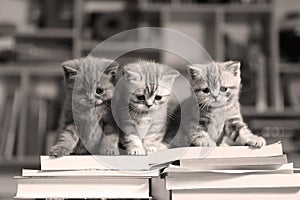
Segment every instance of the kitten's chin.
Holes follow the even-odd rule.
[[[214,108],[220,108],[226,106],[226,103],[215,102],[211,102],[213,103],[210,103],[209,107]]]
[[[159,106],[154,106],[156,105],[149,107],[148,107],[144,105],[139,105],[141,106],[137,106],[137,109],[143,112],[148,112],[155,111],[159,109]]]

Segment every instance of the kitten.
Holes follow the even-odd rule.
[[[117,93],[116,102],[119,108],[116,114],[118,123],[121,129],[120,144],[125,150],[127,154],[134,155],[142,155],[157,151],[162,149],[166,149],[167,147],[163,140],[166,132],[168,117],[168,103],[170,98],[172,85],[175,79],[179,74],[177,71],[171,69],[167,66],[153,62],[147,61],[138,61],[124,66],[123,73],[124,81],[121,85],[120,89]]]
[[[188,66],[188,71],[191,85],[198,100],[200,116],[200,120],[198,124],[197,130],[191,131],[189,134],[192,145],[199,146],[209,146],[222,145],[226,142],[230,141],[238,145],[248,145],[256,147],[260,147],[266,144],[266,142],[264,138],[254,135],[248,128],[244,122],[240,110],[239,97],[239,93],[241,85],[240,70],[240,62],[227,61],[222,63],[198,64]]]
[[[49,152],[51,156],[59,157],[71,154],[81,154],[98,153],[107,155],[108,154],[119,154],[118,147],[118,131],[112,117],[110,106],[110,101],[114,93],[115,75],[118,68],[118,64],[112,60],[102,59],[90,56],[85,58],[70,60],[63,63],[62,66],[65,76],[66,96],[64,104],[64,109],[62,115],[57,144],[50,148]],[[105,135],[102,134],[103,131]]]

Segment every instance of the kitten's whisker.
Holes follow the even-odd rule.
[[[202,111],[204,111],[205,107],[205,102],[202,102],[204,103],[200,104],[199,110]]]
[[[204,102],[203,106],[203,110],[201,110],[205,113],[207,113],[208,103],[209,102]]]
[[[174,120],[176,119],[176,115],[172,112],[168,110],[167,109],[166,116],[166,117],[170,118]]]

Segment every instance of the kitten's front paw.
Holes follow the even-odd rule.
[[[127,154],[130,155],[146,155],[146,153],[143,147],[135,146],[133,147],[131,147],[127,149]]]
[[[99,150],[100,155],[118,155],[120,154],[118,148],[119,147],[110,146],[112,147],[108,147],[102,148]]]
[[[262,137],[254,135],[249,136],[246,140],[246,145],[256,147],[261,147],[265,145],[266,145],[266,140]]]
[[[192,142],[192,146],[201,146],[208,147],[212,147],[216,146],[216,143],[211,139],[207,137],[199,137],[195,138]]]
[[[148,154],[158,151],[169,148],[167,147],[168,146],[162,143],[154,145],[151,145],[145,146],[146,154]]]
[[[54,145],[56,146],[52,146],[49,151],[50,156],[55,157],[60,157],[68,155],[70,155],[72,152],[73,151],[68,148],[63,146],[58,146]]]

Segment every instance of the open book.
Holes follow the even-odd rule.
[[[260,148],[256,148],[245,146],[216,147],[189,147],[169,149],[160,151],[144,156],[131,156],[127,155],[113,156],[89,155],[76,155],[66,156],[59,158],[52,158],[48,156],[41,156],[41,170],[83,170],[94,169],[137,170],[148,170],[160,168],[176,160],[191,159],[196,159],[203,158],[203,160],[207,158],[239,158],[270,157],[283,155],[282,144],[280,142],[273,144],[264,146]]]

